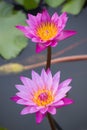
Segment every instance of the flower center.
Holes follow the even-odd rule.
[[[54,98],[51,91],[50,90],[46,90],[42,89],[44,90],[38,90],[38,91],[34,93],[34,96],[33,101],[39,106],[46,106],[46,105],[51,103],[54,99]]]
[[[55,37],[56,36],[58,32],[58,28],[55,23],[51,22],[44,22],[46,23],[42,23],[37,27],[36,31],[37,37],[38,35],[40,39],[41,37],[41,40],[45,41],[50,40],[50,39]]]

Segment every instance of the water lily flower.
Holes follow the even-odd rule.
[[[28,26],[17,25],[16,28],[17,28],[22,31],[27,38],[32,39],[32,41],[36,43],[36,52],[38,53],[45,49],[49,46],[55,47],[58,43],[58,42],[67,38],[77,33],[75,32],[77,31],[69,30],[64,30],[68,18],[66,13],[64,13],[66,12],[62,13],[59,17],[58,14],[55,12],[52,16],[51,18],[49,14],[46,9],[41,13],[39,13],[35,16],[34,16],[30,14],[28,14],[28,19],[26,21],[28,25]]]
[[[73,100],[66,97],[67,92],[71,89],[71,86],[68,84],[70,84],[72,79],[71,78],[64,81],[60,83],[60,71],[58,71],[52,78],[52,74],[50,70],[48,71],[44,71],[46,70],[42,69],[41,74],[42,75],[40,75],[34,71],[32,71],[32,79],[25,77],[21,76],[23,77],[20,78],[23,84],[24,85],[16,85],[16,88],[20,91],[15,94],[17,95],[10,98],[17,103],[25,106],[25,108],[21,111],[21,115],[23,115],[31,113],[36,113],[36,122],[39,123],[41,122],[48,112],[49,113],[53,115],[56,114],[56,108],[60,108],[62,107],[70,104],[73,103]]]

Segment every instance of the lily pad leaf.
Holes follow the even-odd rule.
[[[25,9],[29,10],[37,8],[40,1],[41,0],[14,0],[25,7]]]
[[[3,16],[7,17],[8,16],[12,15],[13,11],[13,5],[7,3],[3,1],[0,1],[0,17]]]
[[[8,130],[5,128],[0,128],[0,130]]]
[[[15,0],[16,2],[22,5],[24,4],[24,0]]]
[[[46,3],[50,6],[54,8],[59,6],[66,0],[45,0]]]
[[[67,12],[72,14],[75,15],[79,14],[86,1],[87,0],[71,0],[69,1],[65,4],[64,5],[62,11],[63,12]]]
[[[1,17],[0,20],[0,55],[4,58],[8,60],[8,59],[15,58],[27,45],[27,38],[25,38],[21,32],[14,27],[19,24],[20,24],[24,25],[25,15],[23,13],[19,12],[15,14],[8,17]]]
[[[40,1],[41,0],[24,0],[24,6],[25,8],[30,10],[33,9],[37,8]]]

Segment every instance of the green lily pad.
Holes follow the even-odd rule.
[[[62,11],[63,12],[67,12],[72,14],[75,15],[79,14],[82,8],[86,1],[87,0],[72,0],[68,1],[68,2],[64,4]]]
[[[54,8],[59,6],[66,0],[45,0],[46,3],[50,6]]]
[[[0,1],[0,17],[3,16],[4,17],[5,16],[6,17],[12,15],[13,11],[13,5],[7,3],[3,1]]]
[[[21,24],[23,25],[25,20],[26,19],[24,14],[20,12],[17,13],[8,17],[0,17],[0,55],[4,58],[8,60],[8,59],[15,58],[27,45],[27,38],[24,37],[22,33],[23,32],[21,32],[15,28],[16,25]]]
[[[14,0],[25,7],[25,9],[27,9],[28,10],[37,8],[40,1],[41,0]]]
[[[33,9],[37,8],[40,0],[24,0],[24,5],[26,9]]]
[[[22,5],[24,4],[24,0],[15,0],[16,2]]]
[[[7,130],[7,128],[0,128],[0,130]]]

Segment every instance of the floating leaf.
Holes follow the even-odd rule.
[[[0,130],[8,130],[5,128],[0,128]]]
[[[3,74],[16,73],[22,72],[24,70],[24,66],[22,64],[16,63],[10,63],[8,64],[7,64],[0,66],[0,73]]]
[[[0,4],[0,18],[2,16],[6,16],[4,17],[12,15],[13,11],[13,5],[7,3],[3,1],[1,1]]]
[[[24,4],[24,0],[15,0],[16,2],[22,5]]]
[[[34,9],[37,8],[40,1],[41,0],[14,0],[17,2],[22,5],[28,10]]]
[[[82,8],[86,1],[87,0],[71,0],[69,1],[65,4],[64,5],[62,11],[63,12],[67,12],[75,15],[79,14]]]
[[[37,8],[40,1],[41,0],[24,0],[24,5],[26,9],[33,9]]]
[[[25,19],[25,15],[23,13],[19,12],[16,14],[12,15],[8,17],[1,17],[0,20],[0,55],[6,59],[9,59],[14,58],[21,52],[23,48],[25,48],[27,44],[27,40],[22,34],[22,33],[15,28],[15,25],[19,24],[23,24],[21,25],[25,24],[23,23]]]
[[[45,0],[46,3],[50,6],[55,8],[56,7],[62,4],[65,0]]]

